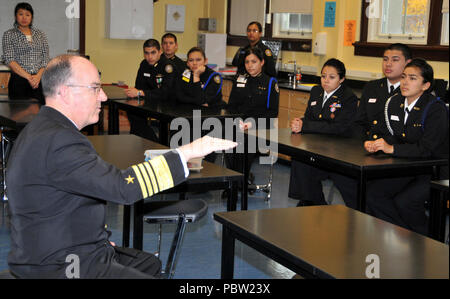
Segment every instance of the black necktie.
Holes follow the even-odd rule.
[[[395,90],[393,85],[391,85],[390,88],[390,95],[392,96],[394,92],[394,90]]]

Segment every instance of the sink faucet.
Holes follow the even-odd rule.
[[[294,64],[294,68],[293,72],[295,75],[296,71],[296,67],[297,68],[296,64],[296,60],[292,61],[288,61],[288,63],[293,63]]]
[[[292,61],[288,61],[288,63],[293,63],[294,65],[294,67],[293,72],[289,73],[288,75],[289,79],[289,83],[290,85],[294,84],[295,86],[296,82],[295,77],[297,67],[296,62],[296,60]],[[293,81],[292,83],[292,79],[293,77]]]

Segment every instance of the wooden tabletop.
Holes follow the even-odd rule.
[[[379,256],[380,266],[380,278],[449,278],[449,250],[447,245],[341,205],[330,206],[320,206],[214,213],[214,219],[221,223],[242,241],[248,245],[259,250],[265,250],[287,262],[287,267],[292,269],[296,267],[301,267],[319,277],[328,278],[366,278],[366,270],[369,264],[365,259],[372,254]]]

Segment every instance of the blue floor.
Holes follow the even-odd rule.
[[[206,193],[188,194],[188,198],[203,198],[208,204],[208,214],[197,222],[188,224],[178,261],[174,278],[187,279],[211,279],[220,278],[221,248],[221,241],[222,229],[221,224],[213,220],[213,213],[226,210],[226,200],[221,199],[221,191],[211,191]],[[295,274],[282,266],[260,254],[242,243],[236,240],[235,259],[235,278],[255,279],[290,278]],[[288,207],[293,207],[298,202],[287,197],[290,167],[277,163],[274,167],[273,190],[271,202],[265,202],[265,193],[258,192],[248,198],[248,209],[262,209]],[[0,271],[7,269],[7,257],[10,245],[9,228],[9,219],[4,203],[0,207]],[[108,229],[113,232],[111,240],[118,245],[122,245],[122,224],[123,206],[108,203],[107,218]],[[157,248],[157,225],[144,224],[144,251],[155,252]],[[161,259],[165,263],[176,225],[163,225],[163,239],[161,253]],[[264,183],[268,177],[269,166],[254,164],[252,168],[256,183]],[[328,184],[323,184],[325,190]],[[238,211],[241,205],[238,201]]]

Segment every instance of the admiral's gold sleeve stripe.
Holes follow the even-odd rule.
[[[145,162],[144,165],[146,170],[150,176],[151,183],[154,191],[155,191],[156,194],[157,192],[158,194],[159,190],[156,177],[155,176],[153,171],[150,166],[148,162]]]
[[[172,175],[169,167],[167,163],[167,162],[163,156],[159,156],[155,158],[149,161],[149,162],[153,169],[157,178],[159,186],[161,191],[171,188],[174,186]]]
[[[145,185],[145,183],[143,179],[137,166],[135,165],[131,167],[134,171],[136,175],[136,177],[139,183],[143,197],[141,198],[147,198],[148,196],[147,189]]]
[[[151,179],[150,179],[148,174],[143,164],[142,163],[138,165],[139,169],[141,172],[144,179],[144,181],[148,191],[148,195],[149,197],[153,195],[153,191],[151,187]]]

